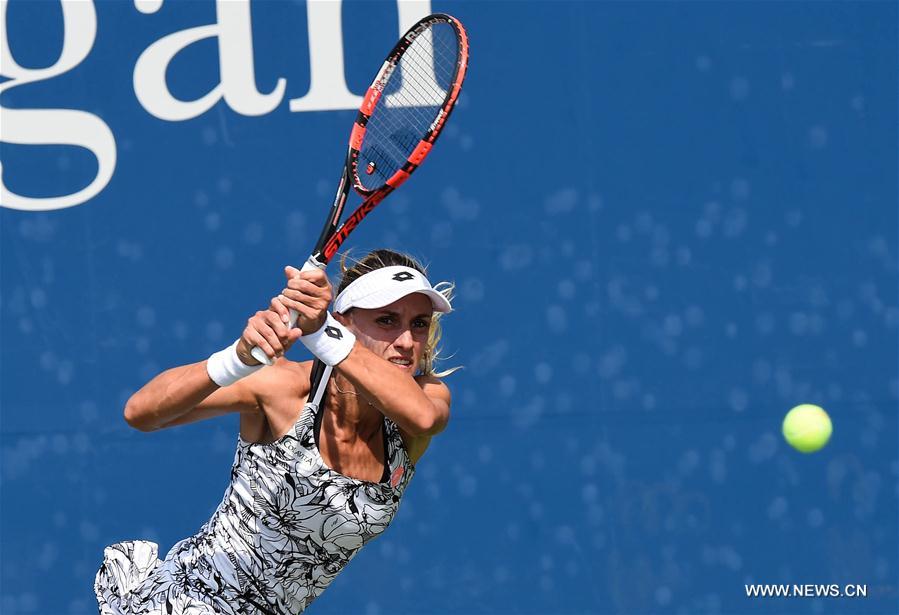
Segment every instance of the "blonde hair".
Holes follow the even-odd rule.
[[[427,268],[412,256],[387,249],[378,249],[357,260],[350,257],[350,250],[341,255],[340,264],[341,278],[337,288],[336,294],[340,293],[351,283],[363,275],[380,268],[391,266],[404,266],[417,270],[427,277]],[[440,378],[451,374],[462,367],[455,367],[440,371],[436,371],[436,364],[440,357],[441,348],[438,346],[442,336],[442,327],[440,321],[444,314],[436,311],[432,316],[424,351],[418,365],[419,370],[422,374]],[[455,285],[450,282],[440,282],[434,285],[434,289],[444,296],[449,302],[453,297]],[[348,267],[347,260],[352,261],[352,265]]]

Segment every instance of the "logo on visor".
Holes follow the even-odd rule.
[[[401,281],[399,282],[410,280],[414,278],[413,274],[407,271],[403,271],[395,274],[392,279],[396,281]]]
[[[337,328],[333,326],[327,326],[325,329],[325,333],[330,337],[334,339],[340,340],[343,336],[341,331]]]

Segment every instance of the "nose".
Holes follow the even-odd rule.
[[[402,332],[395,340],[393,345],[398,349],[413,349],[413,338],[412,334],[411,329],[407,328],[402,331]]]

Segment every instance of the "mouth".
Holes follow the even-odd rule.
[[[395,357],[388,359],[388,361],[400,368],[407,370],[411,370],[413,366],[412,360],[407,358],[399,357]]]

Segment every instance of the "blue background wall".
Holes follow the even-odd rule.
[[[691,3],[468,3],[433,0],[431,8],[458,15],[472,37],[470,74],[455,117],[427,165],[361,227],[349,243],[359,252],[382,245],[407,250],[431,262],[432,279],[455,279],[458,311],[446,320],[445,347],[465,369],[449,378],[455,401],[451,425],[430,447],[393,527],[359,556],[310,610],[320,613],[890,613],[899,611],[897,364],[897,5],[891,2]],[[2,277],[2,488],[0,612],[13,613],[88,613],[97,607],[90,587],[105,545],[133,537],[158,541],[162,552],[200,527],[222,497],[237,437],[236,417],[150,434],[130,430],[121,418],[125,399],[163,368],[202,359],[236,338],[246,319],[282,286],[282,265],[305,259],[333,193],[353,112],[290,112],[287,103],[310,87],[305,4],[260,2],[252,4],[256,81],[265,93],[287,77],[286,99],[269,114],[249,118],[221,103],[195,119],[172,123],[154,118],[138,102],[131,84],[135,60],[150,43],[174,31],[215,21],[213,2],[167,3],[151,16],[126,3],[97,3],[97,39],[87,59],[62,77],[4,92],[3,108],[80,108],[102,117],[115,135],[119,159],[110,185],[84,205],[45,212],[0,209]],[[2,144],[3,182],[25,195],[59,195],[85,186],[97,171],[93,157],[83,148]],[[344,4],[347,82],[359,95],[397,34],[395,3]],[[63,23],[58,3],[12,1],[7,12],[8,41],[19,64],[46,67],[60,55]],[[835,436],[823,452],[804,456],[787,447],[778,433],[784,412],[800,402],[820,403],[834,418]],[[208,40],[183,53],[169,68],[169,85],[182,98],[198,97],[218,81],[215,44]],[[867,583],[868,598],[748,599],[745,583]]]

